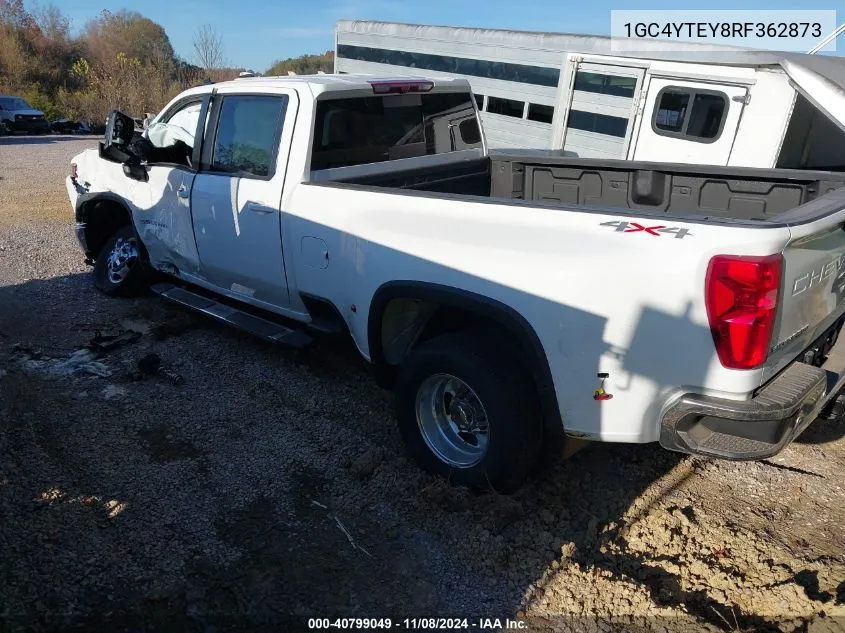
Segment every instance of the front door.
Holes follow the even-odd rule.
[[[645,68],[587,62],[579,62],[571,79],[569,89],[561,92],[565,101],[562,132],[555,133],[555,147],[561,148],[570,155],[586,158],[626,159],[631,139]]]
[[[282,244],[281,200],[297,102],[295,91],[280,95],[278,90],[240,94],[233,87],[217,91],[209,125],[209,135],[203,147],[202,166],[193,184],[191,199],[194,233],[200,258],[200,276],[227,293],[270,306],[286,306],[289,302]]]
[[[139,231],[154,267],[161,270],[176,270],[192,273],[198,269],[198,254],[193,232],[189,198],[195,175],[192,169],[170,165],[149,164],[148,171],[151,205],[148,213],[141,214]]]
[[[653,76],[648,87],[648,93],[633,156],[634,160],[716,165],[727,166],[748,92],[746,86],[717,84]]]

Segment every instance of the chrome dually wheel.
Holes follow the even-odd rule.
[[[484,333],[456,332],[433,337],[418,344],[406,357],[399,369],[395,382],[397,420],[400,433],[411,456],[428,471],[443,477],[450,483],[505,493],[514,491],[521,485],[538,456],[542,437],[542,420],[536,388],[517,355],[505,348],[496,337]]]
[[[445,463],[456,468],[469,468],[480,462],[486,453],[489,442],[489,426],[487,413],[482,402],[474,390],[462,380],[450,374],[436,374],[426,379],[419,388],[417,395],[416,417],[420,432],[429,448]]]

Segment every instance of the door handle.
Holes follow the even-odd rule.
[[[247,210],[255,213],[261,215],[267,215],[272,214],[276,212],[276,210],[270,207],[254,202],[247,202],[245,206]]]
[[[179,198],[184,199],[189,199],[190,195],[189,191],[188,190],[185,186],[184,184],[177,189],[176,194]]]

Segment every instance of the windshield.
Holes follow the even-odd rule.
[[[26,101],[18,97],[0,97],[0,107],[7,110],[29,110],[34,109]]]

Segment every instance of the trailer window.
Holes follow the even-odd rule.
[[[583,91],[614,96],[618,96],[632,98],[636,89],[637,79],[633,77],[595,73],[583,71],[578,71],[576,75],[574,86],[575,90]]]
[[[652,122],[653,131],[659,135],[679,138],[695,142],[713,143],[720,135],[728,110],[727,95],[721,92],[689,89],[678,87],[666,87],[658,95]]]
[[[690,95],[685,93],[665,92],[662,96],[658,105],[655,122],[656,127],[661,130],[673,132],[681,132],[685,121],[685,117],[688,106]]]
[[[554,116],[554,107],[552,106],[530,103],[529,102],[527,118],[530,120],[538,122],[551,124]]]
[[[622,138],[625,138],[627,132],[628,120],[624,118],[577,110],[571,110],[569,114],[568,128]]]
[[[525,103],[522,101],[513,100],[489,96],[487,102],[487,112],[522,119]]]
[[[687,134],[691,136],[706,139],[714,139],[718,134],[724,117],[727,104],[726,100],[723,96],[711,94],[696,94],[693,102]]]
[[[483,110],[484,108],[484,102],[485,96],[481,94],[476,93],[474,96],[478,110]]]
[[[481,147],[481,136],[470,93],[433,93],[318,100],[310,169],[317,170],[363,164],[449,152],[473,146]]]

